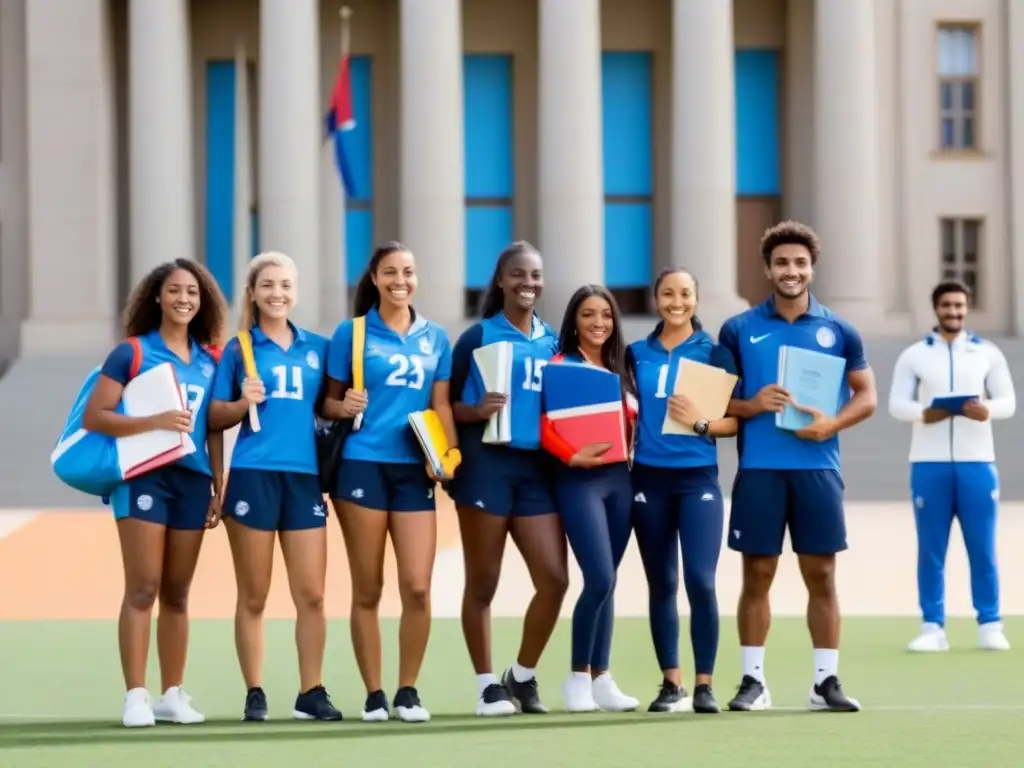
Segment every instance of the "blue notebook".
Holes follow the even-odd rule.
[[[781,346],[779,350],[778,383],[789,392],[793,400],[803,405],[817,409],[830,417],[834,417],[838,411],[843,388],[846,384],[845,380],[846,358],[797,347]],[[795,431],[807,426],[813,421],[813,417],[787,404],[783,410],[776,414],[776,426],[782,429]]]
[[[971,400],[980,400],[979,396],[975,395],[953,394],[938,396],[934,397],[929,407],[947,412],[953,415],[962,415],[964,405]]]

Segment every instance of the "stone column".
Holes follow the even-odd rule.
[[[133,284],[157,265],[178,258],[195,258],[201,260],[195,228],[195,204],[190,37],[187,0],[130,0],[128,5],[129,91],[129,188],[131,280]]]
[[[292,316],[298,325],[320,331],[320,268],[321,250],[320,215],[322,120],[323,105],[320,98],[319,7],[317,0],[260,0],[259,118],[260,122],[258,162],[259,175],[260,247],[262,251],[280,251],[291,257],[298,267],[298,302]]]
[[[416,254],[419,278],[416,305],[426,317],[453,327],[463,320],[465,276],[465,191],[461,0],[400,0],[401,91],[400,100],[400,238]]]
[[[604,282],[604,200],[601,71],[601,25],[599,0],[539,0],[539,80],[538,191],[539,243],[545,265],[544,317],[557,328],[569,298],[581,284]]]

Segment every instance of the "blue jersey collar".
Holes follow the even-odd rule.
[[[257,324],[250,329],[250,334],[255,344],[261,344],[269,342],[273,343],[260,328]],[[296,326],[290,321],[287,322],[292,331],[295,343],[303,343],[306,339],[306,335],[304,331]]]
[[[799,317],[825,317],[825,310],[812,293],[809,297],[809,302],[808,311]],[[782,318],[776,308],[774,295],[772,295],[758,307],[759,311],[769,317],[773,317]]]
[[[374,307],[366,314],[367,324],[385,332],[400,336],[400,334],[385,323],[379,313],[378,308]],[[404,338],[410,338],[427,327],[428,321],[421,316],[410,306],[410,310],[412,322],[409,329]]]
[[[660,352],[668,354],[668,350],[664,346],[659,338],[661,332],[663,328],[663,323],[659,322],[647,337],[647,341],[650,347]],[[683,342],[677,348],[684,347],[688,345],[698,345],[706,341],[710,341],[710,335],[702,329],[696,330]]]
[[[174,352],[170,350],[158,329],[150,332],[144,336],[151,344],[160,346],[173,356],[178,357]],[[197,355],[206,352],[203,348],[192,336],[188,337],[189,343],[190,361],[194,361]]]
[[[528,338],[532,341],[542,338],[547,334],[547,327],[534,311],[531,320],[531,332]],[[518,333],[522,334],[521,329],[511,323],[502,310],[493,319],[500,323],[504,324],[507,328]]]

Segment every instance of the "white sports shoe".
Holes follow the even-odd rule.
[[[943,628],[937,624],[929,622],[925,622],[922,626],[919,634],[908,645],[907,649],[912,652],[929,653],[949,651],[949,645],[947,637]]]
[[[147,689],[139,687],[128,690],[126,694],[123,707],[122,722],[125,727],[130,728],[155,726],[155,720],[154,713],[151,707],[149,694]]]
[[[1003,651],[1010,650],[1010,644],[1004,633],[1004,629],[1001,622],[991,622],[979,626],[979,648],[984,650]]]
[[[571,713],[588,712],[597,712],[600,708],[593,695],[593,686],[589,673],[586,674],[571,672],[563,683],[562,688],[563,697],[565,701],[566,711]]]
[[[165,691],[163,695],[156,699],[153,705],[153,712],[156,720],[181,724],[197,724],[205,722],[205,716],[194,708],[191,703],[191,697],[179,686],[172,686]]]
[[[592,681],[592,695],[600,709],[607,712],[623,712],[636,710],[639,705],[639,700],[623,693],[619,688],[609,672],[605,672]]]

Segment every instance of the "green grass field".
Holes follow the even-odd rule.
[[[629,714],[562,715],[560,686],[568,665],[569,623],[563,621],[539,669],[542,694],[554,714],[496,720],[472,717],[475,684],[457,620],[437,620],[419,689],[434,718],[428,725],[364,724],[358,719],[364,695],[353,660],[346,621],[330,624],[325,684],[348,720],[339,724],[298,724],[289,719],[296,688],[296,666],[291,622],[269,622],[265,682],[273,720],[262,725],[238,722],[244,697],[228,621],[195,622],[186,686],[210,721],[200,726],[162,725],[132,732],[119,726],[122,690],[113,622],[0,622],[0,646],[4,660],[0,681],[0,767],[65,766],[80,768],[127,766],[339,766],[380,759],[384,765],[461,766],[576,766],[596,768],[688,762],[725,766],[748,762],[760,768],[863,765],[946,768],[972,763],[998,768],[1021,764],[1023,703],[1015,699],[1024,670],[1017,653],[988,653],[975,650],[975,623],[959,619],[948,628],[953,651],[929,656],[910,655],[903,648],[918,626],[915,619],[857,619],[846,621],[840,671],[848,692],[860,700],[865,710],[857,714],[810,713],[804,710],[812,669],[808,636],[801,619],[776,619],[765,665],[776,708],[770,712],[713,716]],[[645,620],[618,620],[612,666],[623,690],[641,699],[644,710],[660,683]],[[720,704],[728,700],[739,680],[739,659],[733,618],[724,619],[716,688]],[[507,665],[516,650],[520,621],[495,621],[495,664]],[[396,667],[396,621],[385,621],[385,678],[391,695]],[[1024,617],[1006,622],[1010,641],[1024,637]],[[149,690],[159,687],[153,650]]]

